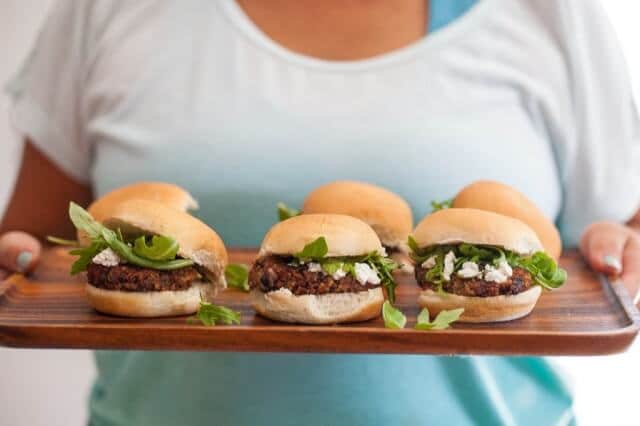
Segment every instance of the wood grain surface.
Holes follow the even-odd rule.
[[[575,252],[566,252],[560,263],[569,273],[569,281],[559,290],[543,294],[535,309],[528,317],[510,322],[487,324],[454,324],[452,328],[440,331],[417,331],[413,329],[419,309],[416,303],[418,288],[412,276],[398,275],[397,304],[408,317],[407,329],[399,330],[385,330],[381,318],[362,323],[331,326],[306,326],[277,323],[257,316],[249,306],[247,294],[233,289],[222,291],[214,302],[241,311],[242,325],[209,327],[188,324],[185,317],[153,319],[129,319],[100,314],[89,307],[84,297],[83,277],[72,278],[67,274],[72,260],[62,248],[46,250],[41,265],[32,277],[25,278],[17,274],[0,284],[0,345],[35,348],[64,348],[288,352],[447,354],[560,355],[597,355],[625,351],[639,331],[640,317],[622,285],[593,274]],[[230,250],[231,262],[251,263],[255,255],[254,250]]]

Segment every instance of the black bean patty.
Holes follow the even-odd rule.
[[[332,293],[351,293],[369,290],[381,286],[369,284],[363,285],[350,275],[337,280],[328,275],[321,272],[312,272],[308,270],[308,264],[293,266],[288,264],[294,259],[277,256],[267,256],[255,262],[249,274],[249,284],[252,289],[258,288],[262,292],[269,292],[284,288],[288,289],[295,295],[318,295]]]
[[[480,278],[463,279],[452,273],[451,280],[442,284],[442,289],[446,292],[463,296],[482,297],[489,297],[501,295],[514,295],[528,290],[532,285],[532,276],[527,270],[517,267],[513,269],[513,275],[504,283],[488,282]],[[415,266],[415,276],[418,283],[423,289],[429,289],[436,290],[438,286],[425,280],[425,275],[427,270],[419,265]]]
[[[161,271],[125,264],[109,267],[91,263],[87,267],[88,282],[95,287],[110,290],[115,290],[136,292],[165,291],[169,290],[174,291],[188,289],[194,281],[198,280],[202,277],[194,267],[189,267],[168,271]]]

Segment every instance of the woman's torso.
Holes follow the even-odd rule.
[[[175,182],[191,190],[203,206],[197,214],[218,230],[228,246],[257,245],[275,219],[275,202],[299,205],[307,192],[328,180],[348,178],[378,183],[402,195],[412,206],[416,219],[428,212],[430,200],[450,198],[462,185],[480,178],[495,179],[512,184],[532,198],[551,219],[557,215],[561,204],[561,190],[552,145],[548,140],[543,122],[535,122],[535,97],[517,66],[508,64],[496,73],[501,46],[485,46],[473,36],[491,11],[481,4],[447,27],[406,48],[370,60],[332,63],[294,54],[271,42],[254,27],[233,2],[208,3],[188,2],[193,7],[152,5],[146,25],[114,29],[109,51],[103,52],[89,80],[97,82],[85,101],[91,105],[93,117],[86,132],[94,150],[92,177],[98,194],[133,180],[154,179]],[[194,31],[185,31],[184,22],[190,22]]]
[[[513,45],[488,45],[493,28],[484,24],[491,12],[482,2],[451,25],[406,48],[365,61],[330,63],[294,54],[266,39],[233,2],[192,1],[183,3],[141,2],[104,30],[107,42],[99,51],[89,75],[87,137],[93,147],[92,180],[98,195],[118,186],[138,180],[172,181],[190,190],[202,205],[197,214],[218,231],[228,246],[256,246],[276,219],[275,205],[278,200],[297,207],[311,188],[333,179],[355,179],[380,184],[402,195],[411,205],[417,220],[429,211],[430,200],[450,198],[462,185],[479,178],[500,180],[520,188],[554,219],[561,207],[561,189],[552,145],[536,102],[534,86],[515,60],[504,62],[499,55],[512,54]],[[94,424],[290,424],[472,424],[474,418],[484,424],[541,424],[543,418],[569,419],[570,397],[543,360],[523,358],[307,355],[292,355],[101,352],[96,355],[100,374],[90,402]]]

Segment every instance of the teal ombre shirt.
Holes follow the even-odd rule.
[[[619,67],[607,27],[601,24],[592,1],[570,2],[431,0],[429,36],[404,48],[363,61],[331,62],[303,56],[276,44],[261,32],[233,1],[186,0],[178,2],[143,0],[132,2],[67,0],[50,14],[34,52],[9,89],[14,98],[14,123],[47,155],[74,178],[92,183],[98,195],[137,180],[165,180],[186,187],[201,203],[197,215],[217,230],[228,246],[257,246],[274,220],[277,200],[297,207],[312,188],[333,179],[356,179],[383,185],[406,198],[418,219],[428,212],[430,200],[449,198],[463,185],[480,178],[500,180],[519,188],[560,224],[566,242],[574,245],[584,225],[598,219],[622,220],[637,207],[635,160],[635,122],[624,81],[611,70]],[[546,361],[540,358],[153,352],[102,352],[96,354],[98,377],[89,400],[92,425],[363,425],[539,425],[572,423],[571,396]],[[607,62],[595,63],[590,48],[606,46]],[[600,155],[603,139],[609,142],[607,156]],[[587,24],[566,29],[577,20]]]

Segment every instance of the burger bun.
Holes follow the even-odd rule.
[[[413,227],[413,219],[410,207],[404,199],[389,190],[371,184],[354,181],[336,181],[321,186],[312,191],[304,201],[302,209],[303,214],[316,214],[320,213],[341,214],[356,217],[371,226],[386,247],[401,249],[406,251],[406,240]]]
[[[384,296],[381,288],[377,288],[355,293],[332,293],[320,295],[304,295],[298,296],[294,295],[287,289],[281,289],[266,293],[257,289],[251,290],[251,301],[254,308],[259,314],[267,318],[282,322],[310,324],[331,324],[364,321],[374,318],[380,315],[382,305],[384,301]]]
[[[464,308],[464,311],[458,321],[470,323],[500,322],[517,319],[528,315],[534,307],[541,293],[541,287],[536,285],[523,292],[515,295],[502,295],[490,297],[474,297],[464,296],[448,293],[439,293],[432,290],[422,290],[417,301],[420,306],[428,309],[431,315],[437,315],[440,311]]]

